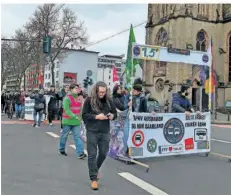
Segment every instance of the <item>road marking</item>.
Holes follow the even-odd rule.
[[[127,172],[121,172],[123,173],[119,173],[117,174],[126,179],[127,179],[127,180],[141,188],[147,192],[153,195],[168,195],[167,193],[150,184]]]
[[[76,149],[75,145],[68,145],[74,149]],[[87,150],[84,149],[84,153],[87,155],[88,155]]]
[[[52,132],[46,132],[47,134],[55,138],[59,138],[60,136]]]
[[[226,158],[231,159],[231,156],[227,155],[219,154],[220,153],[215,153],[211,152],[210,154],[214,155],[215,156]]]
[[[213,124],[212,127],[226,128],[231,128],[231,125],[223,125]]]
[[[214,139],[210,139],[213,141],[224,143],[231,144],[231,142],[229,141],[222,140]]]

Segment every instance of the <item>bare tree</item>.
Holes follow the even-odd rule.
[[[15,60],[14,55],[13,46],[12,42],[2,41],[1,44],[1,88],[2,88],[9,74],[14,68],[15,64]]]
[[[18,60],[17,61],[15,66],[14,67],[13,72],[16,73],[17,76],[18,88],[20,88],[20,85],[23,77],[27,69],[33,64],[37,63],[38,59],[40,59],[40,53],[41,43],[32,41],[28,41],[29,37],[30,37],[30,33],[23,29],[24,30],[20,29],[15,32],[15,39],[19,40],[14,43],[14,59]]]
[[[78,47],[82,46],[87,43],[87,39],[86,30],[82,21],[78,21],[75,13],[68,8],[61,9],[61,8],[54,4],[45,4],[38,7],[29,21],[26,26],[27,31],[31,32],[32,37],[35,38],[41,39],[47,35],[51,36],[52,40],[52,49],[51,54],[46,57],[51,65],[52,84],[55,85],[55,77],[54,72],[55,64],[55,60],[59,60],[59,61],[63,60],[66,56],[68,50],[68,46],[71,45]]]

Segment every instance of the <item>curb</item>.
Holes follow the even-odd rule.
[[[211,121],[211,124],[215,124],[226,125],[231,125],[231,121],[219,121],[213,120],[215,121]]]

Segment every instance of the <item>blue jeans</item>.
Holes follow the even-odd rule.
[[[21,110],[22,108],[20,103],[20,105],[16,104],[15,105],[15,110],[16,118],[19,118],[21,114]]]
[[[24,119],[25,115],[25,106],[23,104],[21,107],[21,116],[20,114],[21,119]]]
[[[84,153],[83,144],[82,140],[80,136],[80,126],[64,125],[63,124],[63,128],[60,138],[60,143],[59,150],[60,152],[64,152],[65,150],[65,148],[69,133],[71,130],[75,144],[76,150],[76,154],[79,156]]]
[[[40,126],[41,124],[41,122],[43,114],[43,110],[37,111],[34,109],[33,118],[34,116],[34,124],[36,124],[37,122],[37,112],[39,117],[38,118],[38,123],[37,125]]]

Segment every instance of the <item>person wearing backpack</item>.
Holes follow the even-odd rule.
[[[33,115],[34,119],[34,122],[33,127],[38,127],[36,128],[40,127],[42,119],[43,114],[45,113],[46,107],[46,100],[44,95],[44,91],[42,90],[43,89],[39,90],[39,92],[35,94],[34,92],[30,97],[30,98],[35,100],[34,111]],[[37,114],[38,116],[38,122],[37,119]]]

